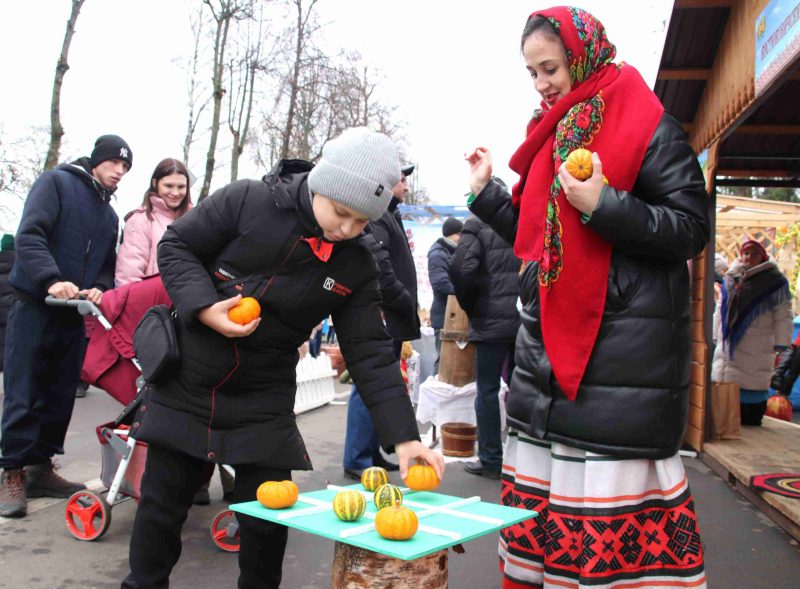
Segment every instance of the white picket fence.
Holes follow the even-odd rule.
[[[297,391],[294,410],[296,415],[324,405],[332,401],[335,394],[334,379],[337,373],[332,367],[331,358],[323,352],[317,358],[307,355],[298,362],[296,372]]]

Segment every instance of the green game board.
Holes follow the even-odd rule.
[[[418,513],[420,526],[414,537],[405,541],[390,541],[379,536],[372,525],[374,516],[377,511],[372,500],[372,493],[365,491],[359,483],[345,487],[330,486],[323,490],[301,493],[296,504],[287,509],[271,510],[254,501],[230,505],[230,509],[236,512],[267,520],[403,560],[412,560],[473,539],[536,516],[536,512],[479,501],[480,497],[464,498],[430,492],[414,492],[403,488],[404,497],[403,504]],[[331,504],[337,492],[343,489],[361,490],[367,499],[367,511],[361,519],[355,522],[343,522],[337,518],[332,509]]]

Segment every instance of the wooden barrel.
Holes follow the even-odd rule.
[[[464,386],[475,381],[475,345],[468,342],[468,317],[458,303],[455,295],[448,295],[443,328],[440,332],[441,350],[439,365],[439,380],[457,387]]]
[[[442,444],[442,454],[446,456],[465,457],[472,457],[475,453],[475,445],[477,438],[477,426],[472,424],[456,422],[443,423],[440,428]]]
[[[448,553],[447,549],[409,561],[394,558],[337,541],[335,542],[331,589],[384,589],[388,587],[395,589],[448,589]]]

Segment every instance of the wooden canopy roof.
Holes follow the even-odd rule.
[[[711,147],[716,150],[716,185],[731,185],[800,187],[800,63],[796,62],[762,95],[756,97],[754,87],[755,51],[755,22],[768,0],[675,0],[655,89],[665,108],[683,124],[692,145],[698,153]]]

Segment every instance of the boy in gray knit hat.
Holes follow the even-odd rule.
[[[320,321],[332,315],[347,366],[358,385],[386,452],[396,451],[403,474],[415,459],[432,464],[441,477],[444,469],[443,459],[420,442],[415,416],[381,316],[377,266],[368,240],[360,235],[369,219],[380,217],[390,203],[392,187],[401,179],[397,149],[388,137],[362,128],[350,129],[326,145],[318,166],[299,160],[282,160],[262,181],[240,180],[219,190],[169,226],[158,246],[158,265],[164,285],[177,312],[177,325],[181,338],[181,364],[165,383],[148,386],[130,433],[149,444],[140,501],[131,539],[130,574],[121,587],[167,586],[170,572],[179,557],[181,523],[201,482],[200,471],[210,462],[233,465],[237,473],[233,499],[236,503],[255,500],[258,487],[266,481],[291,479],[291,470],[311,470],[311,461],[294,416],[297,351]],[[280,587],[282,562],[288,534],[287,527],[244,515],[240,516],[239,587]],[[244,325],[232,322],[227,312],[247,296],[258,299],[261,315]]]

